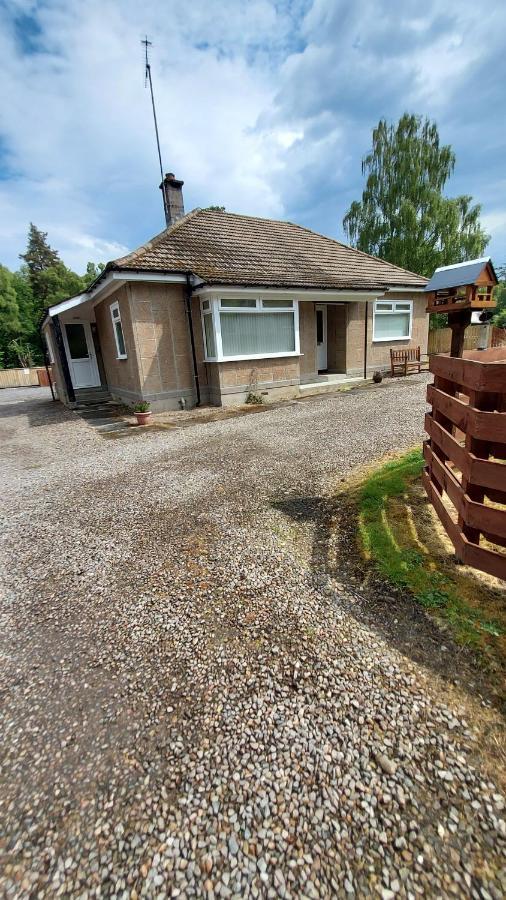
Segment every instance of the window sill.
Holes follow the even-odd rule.
[[[247,355],[233,356],[218,358],[204,358],[204,363],[222,363],[238,361],[259,360],[281,358],[298,358],[304,354],[302,354],[296,351],[288,351],[281,353],[265,353],[253,355]]]
[[[407,341],[411,340],[411,335],[407,336],[397,337],[375,338],[374,336],[372,342],[375,343],[390,343],[398,341]]]
[[[116,358],[118,361],[125,360],[129,357],[125,354],[126,355],[117,356]]]

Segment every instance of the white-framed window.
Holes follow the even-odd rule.
[[[373,341],[378,342],[388,342],[400,340],[410,340],[412,331],[413,302],[409,300],[397,301],[387,301],[380,300],[375,301],[373,327]]]
[[[117,359],[126,359],[127,357],[126,347],[124,337],[121,320],[121,316],[118,302],[114,302],[110,307],[111,316],[116,347],[117,355]]]
[[[298,301],[290,299],[234,298],[222,298],[201,300],[202,326],[207,361],[220,361],[276,357],[280,356],[299,355]]]
[[[217,358],[217,353],[215,331],[213,319],[213,309],[211,301],[207,299],[202,301],[201,307],[204,344],[206,359],[215,361]]]

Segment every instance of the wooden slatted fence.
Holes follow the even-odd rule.
[[[429,330],[427,352],[430,355],[441,353],[449,353],[451,345],[451,328],[442,328]],[[482,325],[469,325],[465,331],[464,350],[472,350],[477,349],[482,331]]]
[[[491,347],[506,347],[506,329],[493,326],[492,330]]]
[[[25,386],[34,386],[39,384],[38,368],[10,368],[6,369],[0,369],[0,388],[7,388]]]
[[[427,398],[433,409],[426,415],[425,427],[429,437],[424,446],[425,467],[423,480],[426,491],[462,562],[506,580],[506,447],[506,347],[467,353],[465,358],[432,356],[428,369],[434,374],[434,383],[428,386]]]

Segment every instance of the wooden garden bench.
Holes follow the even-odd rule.
[[[390,349],[391,371],[392,376],[396,375],[396,370],[400,370],[400,374],[407,375],[409,370],[417,370],[419,374],[421,371],[421,365],[420,346],[415,348],[401,349]]]

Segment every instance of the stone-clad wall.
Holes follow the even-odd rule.
[[[218,386],[222,405],[226,406],[244,402],[249,392],[262,394],[266,400],[294,397],[298,394],[299,377],[299,357],[279,357],[278,358],[227,362],[208,364],[209,369],[213,366],[218,370],[218,375],[214,374],[214,382],[212,388],[215,397]]]
[[[108,388],[112,395],[127,400],[140,397],[140,386],[139,367],[127,286],[123,286],[95,307],[95,314],[97,329]],[[111,305],[118,301],[126,350],[128,358],[118,360],[110,309]]]
[[[390,348],[400,349],[419,346],[422,354],[426,353],[427,347],[429,318],[425,311],[426,299],[423,295],[416,295],[395,293],[395,295],[385,295],[384,299],[399,301],[413,299],[413,318],[412,337],[408,340],[388,342],[373,342],[373,320],[374,302],[370,301],[368,305],[368,331],[367,368],[368,372],[376,369],[386,369],[390,367]],[[346,355],[346,372],[351,375],[359,375],[363,374],[364,349],[365,302],[350,303],[347,308],[348,316]]]
[[[196,400],[190,339],[182,286],[145,282],[131,282],[106,298],[95,309],[97,324],[108,385],[112,394],[130,403],[141,398],[150,400],[154,410],[177,408],[182,397],[190,407]],[[303,301],[299,303],[300,346],[301,356],[217,363],[205,363],[199,298],[192,298],[192,316],[201,400],[219,405],[231,405],[244,402],[249,392],[262,394],[267,401],[298,396],[300,384],[316,380],[316,328],[315,303]],[[352,302],[341,305],[328,305],[328,368],[333,371],[361,376],[363,369],[365,302]],[[387,343],[373,341],[373,301],[369,302],[368,335],[368,371],[389,366],[390,347],[421,346],[422,352],[426,352],[428,328],[424,297],[415,295],[412,340]],[[118,300],[128,357],[124,360],[117,360],[110,310],[111,304]],[[395,294],[394,300],[412,299],[412,294]]]
[[[140,398],[150,400],[153,410],[179,408],[179,400],[184,398],[189,407],[195,403],[195,393],[190,339],[182,286],[162,284],[154,282],[132,282],[112,294],[96,307],[96,315],[109,390],[114,395],[130,403]],[[110,310],[111,303],[119,302],[126,347],[128,356],[126,360],[117,360]],[[202,337],[199,327],[195,327],[197,357],[200,361],[199,373],[205,393],[207,381],[203,356]]]
[[[311,302],[299,302],[299,309],[300,351],[301,352],[300,363],[300,378],[301,382],[308,382],[312,381],[317,377],[316,362],[316,323],[315,304]]]
[[[347,331],[347,308],[345,304],[340,305],[329,305],[327,312],[327,362],[329,372],[342,373],[346,373],[346,353]]]

